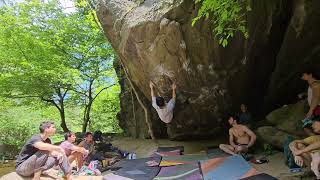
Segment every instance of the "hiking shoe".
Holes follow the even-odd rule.
[[[267,163],[270,161],[266,159],[254,159],[254,158],[250,160],[251,163],[258,164],[262,164]]]
[[[300,168],[291,168],[288,170],[292,173],[302,172],[301,171],[303,170]]]

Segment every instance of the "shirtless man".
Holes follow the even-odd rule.
[[[315,74],[311,71],[306,70],[306,71],[303,72],[302,75],[301,79],[307,81],[308,85],[309,85],[308,90],[308,99],[309,109],[307,114],[306,115],[304,120],[303,121],[303,127],[306,133],[311,136],[311,135],[315,135],[307,128],[304,127],[307,126],[312,123],[311,120],[313,116],[319,116],[320,114],[320,81],[316,79]]]
[[[220,149],[229,154],[235,155],[244,152],[244,153],[247,152],[250,147],[254,144],[256,140],[256,136],[250,129],[243,125],[239,124],[237,124],[237,120],[232,117],[230,117],[228,121],[231,126],[232,126],[229,130],[229,141],[230,145],[228,144],[220,144],[219,147]]]

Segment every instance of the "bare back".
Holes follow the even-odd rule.
[[[232,133],[234,140],[234,142],[237,144],[249,144],[250,140],[250,137],[246,130],[247,128],[245,126],[241,125],[236,125],[236,126],[231,128],[229,131],[230,131],[230,136]]]

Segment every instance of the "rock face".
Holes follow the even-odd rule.
[[[283,145],[285,140],[286,140],[287,136],[291,135],[289,134],[284,132],[277,129],[277,128],[270,126],[262,126],[264,127],[259,127],[256,131],[257,136],[259,140],[263,140],[262,141],[272,145],[273,146],[279,149],[283,149]]]
[[[124,66],[130,79],[137,90],[151,117],[152,127],[157,137],[167,134],[172,138],[180,138],[210,136],[219,133],[224,129],[227,113],[237,111],[240,103],[246,103],[255,115],[260,115],[286,103],[294,101],[297,93],[305,88],[303,82],[299,80],[301,68],[308,66],[320,66],[319,59],[320,53],[319,48],[320,34],[319,15],[320,2],[316,0],[306,1],[299,0],[291,1],[279,1],[271,0],[252,1],[252,10],[247,17],[248,27],[250,38],[245,40],[239,33],[235,36],[226,48],[219,46],[217,40],[213,37],[211,28],[208,22],[204,20],[197,23],[194,28],[190,25],[197,12],[192,0],[146,0],[140,3],[128,0],[99,0],[98,5],[98,17],[104,29],[106,36],[111,43]],[[144,118],[144,113],[136,99],[131,96],[131,87],[126,80],[122,68],[118,73],[122,85],[121,104],[122,110],[119,116],[121,125],[128,134],[138,137],[148,137],[147,127]],[[170,84],[175,81],[177,85],[177,101],[172,123],[166,125],[161,122],[151,107],[149,83],[151,79],[156,85],[157,93],[169,100],[171,92]],[[132,116],[135,109],[136,115]]]
[[[267,115],[266,120],[271,124],[278,129],[286,132],[293,135],[298,136],[304,136],[305,134],[302,127],[302,120],[304,119],[305,115],[308,110],[308,106],[306,101],[301,101],[295,104],[286,105],[274,111]]]
[[[283,149],[283,144],[285,140],[288,135],[300,139],[304,138],[306,135],[303,130],[301,120],[305,118],[305,114],[308,110],[307,100],[303,100],[293,104],[285,105],[282,107],[273,111],[266,116],[266,121],[264,121],[270,125],[268,126],[264,126],[260,127],[255,131],[259,139],[280,149]]]
[[[149,137],[148,128],[145,119],[144,115],[144,111],[140,105],[133,91],[132,87],[130,87],[129,83],[125,76],[123,69],[120,64],[118,60],[114,62],[114,67],[117,73],[119,79],[119,83],[121,87],[120,101],[121,111],[118,115],[120,125],[129,136],[136,138],[140,138],[144,139]],[[157,113],[151,111],[151,106],[147,106],[149,112],[151,116],[153,130],[155,134],[157,134],[157,138],[162,138],[167,137],[166,127],[164,123],[158,119]],[[149,102],[147,98],[140,92],[138,92],[139,96],[141,97],[144,104],[148,104]]]

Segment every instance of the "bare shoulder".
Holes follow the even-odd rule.
[[[247,127],[248,126],[242,125],[240,126],[242,130],[248,132],[252,132],[252,130]]]
[[[311,87],[313,88],[311,89],[320,89],[320,83],[313,83]]]
[[[233,134],[234,130],[234,128],[233,127],[229,129],[229,134]]]
[[[239,127],[244,130],[245,129],[250,129],[246,126],[241,124],[238,124],[238,128]]]

